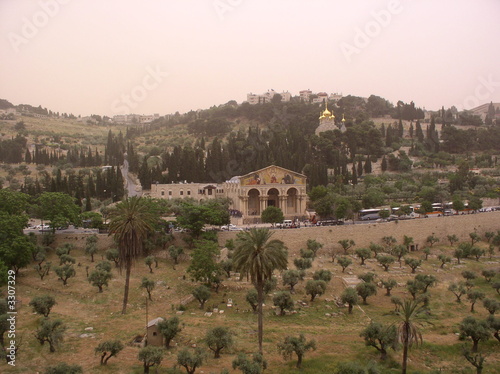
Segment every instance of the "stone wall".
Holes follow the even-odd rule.
[[[404,235],[414,237],[414,243],[419,245],[420,249],[424,247],[426,238],[433,233],[440,238],[440,243],[447,242],[446,236],[454,234],[462,241],[470,240],[469,233],[475,231],[482,236],[487,231],[495,231],[500,230],[500,210],[495,212],[481,213],[455,216],[424,218],[409,220],[403,220],[391,222],[362,224],[338,226],[312,227],[296,229],[277,229],[272,238],[282,240],[291,251],[297,251],[301,248],[305,248],[307,239],[314,239],[323,244],[325,249],[340,248],[338,241],[342,239],[354,239],[357,248],[367,246],[372,242],[381,244],[381,238],[385,236],[394,236],[401,244]],[[227,239],[236,238],[237,232],[220,232],[219,237],[219,244],[223,246]]]

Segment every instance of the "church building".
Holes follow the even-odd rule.
[[[342,133],[346,131],[344,115],[342,119],[340,126],[335,123],[335,115],[329,111],[327,106],[327,102],[325,102],[325,110],[321,114],[319,118],[319,125],[314,134],[318,135],[323,132],[330,131],[337,129],[341,131]]]
[[[198,201],[220,197],[231,199],[230,209],[239,213],[238,224],[252,224],[259,223],[262,211],[271,205],[281,209],[286,219],[302,219],[306,214],[306,208],[307,196],[306,192],[307,184],[307,179],[305,175],[278,166],[273,165],[247,174],[243,176],[235,176],[221,184],[209,183],[193,183],[155,184],[151,185],[151,197],[168,199],[179,198],[192,198]]]

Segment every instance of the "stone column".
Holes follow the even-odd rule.
[[[258,213],[262,214],[263,210],[265,210],[266,207],[265,204],[267,200],[267,196],[261,196],[259,197],[260,203],[260,212]]]

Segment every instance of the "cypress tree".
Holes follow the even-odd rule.
[[[370,174],[372,171],[372,167],[371,162],[370,155],[368,155],[364,166],[364,171],[366,174]]]
[[[384,155],[381,162],[381,168],[382,172],[385,172],[387,169],[387,161],[385,155]]]

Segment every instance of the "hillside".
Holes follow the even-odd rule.
[[[289,263],[300,256],[299,249],[304,247],[307,239],[315,239],[324,245],[303,281],[296,286],[296,293],[292,295],[295,302],[295,311],[284,316],[275,315],[276,310],[272,305],[272,295],[266,297],[264,347],[269,366],[265,373],[312,373],[331,372],[339,362],[356,361],[361,363],[378,362],[382,373],[397,373],[402,351],[389,351],[390,359],[385,363],[379,362],[379,355],[374,348],[366,347],[359,335],[371,320],[392,324],[398,320],[390,297],[384,296],[385,290],[380,288],[376,296],[369,297],[367,306],[360,303],[351,316],[338,300],[349,279],[370,271],[375,273],[378,281],[396,278],[398,286],[391,292],[396,297],[411,298],[404,284],[414,276],[408,266],[394,263],[386,273],[374,259],[369,259],[362,267],[352,248],[347,256],[353,261],[344,274],[337,261],[331,263],[331,250],[337,251],[337,260],[342,252],[336,241],[349,236],[362,246],[368,240],[381,244],[382,236],[390,232],[401,242],[403,233],[412,236],[421,249],[425,246],[425,236],[431,232],[441,239],[418,270],[416,274],[433,274],[439,282],[430,289],[430,310],[420,319],[424,345],[410,350],[411,373],[441,370],[452,373],[472,373],[472,368],[460,354],[462,345],[472,343],[459,341],[456,334],[459,322],[469,314],[470,304],[465,300],[459,305],[447,286],[460,279],[462,270],[472,270],[480,277],[473,284],[488,297],[499,300],[491,285],[480,276],[483,269],[499,269],[500,259],[497,249],[492,257],[484,256],[478,261],[466,259],[459,265],[455,259],[442,270],[437,255],[443,253],[453,257],[453,248],[446,243],[446,235],[456,233],[461,241],[468,240],[468,231],[476,231],[481,235],[498,227],[499,212],[467,216],[400,222],[396,231],[389,230],[394,223],[329,228],[325,227],[276,232],[275,237],[283,240],[289,249]],[[195,344],[204,348],[203,337],[208,329],[217,326],[227,326],[235,332],[236,345],[219,359],[208,358],[198,371],[219,373],[225,367],[232,373],[240,372],[231,369],[231,362],[239,352],[251,353],[256,350],[256,316],[245,299],[246,291],[251,288],[249,282],[234,275],[225,280],[218,294],[213,292],[204,309],[200,310],[197,301],[188,301],[182,312],[177,311],[197,284],[184,279],[189,261],[185,255],[174,269],[164,250],[155,251],[160,266],[151,273],[140,258],[133,268],[128,314],[124,316],[120,314],[124,275],[114,268],[111,283],[100,293],[86,281],[86,267],[91,271],[111,242],[107,235],[99,235],[99,251],[94,264],[83,251],[86,235],[61,234],[51,247],[56,248],[67,242],[76,246],[72,253],[77,259],[76,277],[69,280],[65,287],[53,272],[41,282],[34,269],[23,269],[16,279],[16,294],[21,303],[18,318],[17,332],[22,338],[16,369],[0,363],[1,371],[7,373],[34,373],[55,362],[77,363],[84,368],[84,373],[141,373],[142,369],[137,357],[139,348],[132,345],[132,339],[143,334],[146,321],[161,317],[179,316],[183,326],[166,355],[159,373],[164,373],[175,364],[177,351]],[[28,303],[36,295],[49,294],[57,299],[49,317],[61,319],[67,327],[63,344],[50,354],[47,346],[41,346],[32,335],[40,318],[32,313]],[[295,360],[286,363],[279,355],[276,346],[287,334],[300,334],[317,341],[317,350],[306,354],[302,371],[294,369]],[[320,269],[332,271],[333,277],[325,293],[311,302],[304,290],[305,283]],[[105,367],[99,365],[99,357],[92,351],[99,342],[117,338],[125,344],[125,349]],[[494,339],[480,343],[481,351],[487,353],[485,373],[500,373],[500,344]],[[146,314],[146,292],[138,287],[143,276],[157,282]],[[473,316],[484,319],[488,314],[479,301]],[[221,245],[236,233],[222,233],[219,238]],[[411,252],[410,257],[424,259],[424,252]],[[48,259],[54,263],[58,261],[53,248]],[[281,275],[277,274],[279,281],[277,291],[287,289],[281,282]],[[183,245],[178,233],[175,244]],[[228,299],[232,299],[233,307],[226,306]],[[481,241],[480,248],[487,248],[487,244]],[[225,312],[213,312],[213,307]],[[369,240],[366,235],[367,227],[370,232]]]

